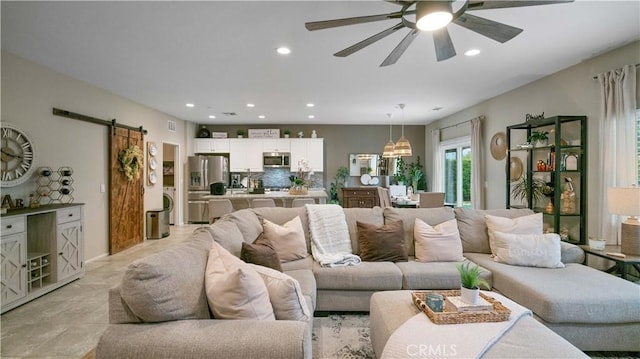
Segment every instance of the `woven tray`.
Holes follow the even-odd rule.
[[[508,321],[511,311],[501,303],[492,297],[488,296],[481,292],[480,296],[493,305],[493,310],[489,311],[467,312],[451,312],[444,308],[442,312],[434,312],[426,305],[426,295],[430,293],[435,293],[440,294],[444,297],[451,296],[460,296],[460,290],[447,290],[443,291],[434,291],[412,292],[412,298],[415,305],[428,316],[433,323],[438,324],[451,324],[472,323]]]

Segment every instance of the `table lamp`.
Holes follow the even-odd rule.
[[[626,221],[621,224],[621,252],[626,254],[635,255],[640,255],[640,222],[636,216],[640,215],[640,188],[633,184],[631,187],[612,187],[608,188],[608,208],[610,213],[618,215],[630,216]]]

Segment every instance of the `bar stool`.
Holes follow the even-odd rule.
[[[209,223],[214,223],[218,219],[226,214],[230,213],[234,211],[233,205],[229,199],[210,199],[208,203]]]
[[[252,202],[252,206],[253,208],[266,207],[276,207],[275,202],[273,199],[253,199]]]
[[[444,203],[445,193],[441,192],[424,192],[419,194],[420,200],[420,208],[428,208],[443,207]]]
[[[292,207],[302,207],[306,205],[307,204],[315,204],[315,200],[312,198],[294,198],[292,202]]]

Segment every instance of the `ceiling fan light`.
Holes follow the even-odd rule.
[[[453,17],[451,3],[450,1],[418,1],[416,7],[416,25],[419,30],[426,31],[431,31],[439,29],[450,23]]]
[[[398,141],[397,141],[395,145],[394,152],[395,156],[399,157],[406,156],[412,156],[412,149],[410,144],[408,140],[403,136],[402,135]]]
[[[392,158],[396,157],[395,152],[395,146],[393,142],[390,139],[384,147],[382,157],[385,158]]]

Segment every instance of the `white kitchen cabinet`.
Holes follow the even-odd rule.
[[[230,172],[263,172],[263,139],[229,139]]]
[[[194,140],[195,145],[194,148],[194,154],[220,153],[230,153],[230,139],[220,139],[202,138],[198,138]]]
[[[1,267],[2,291],[0,295],[3,313],[84,276],[83,263],[84,259],[83,240],[83,204],[51,204],[37,208],[27,208],[11,210],[1,216],[2,230],[0,249],[2,254]]]
[[[0,299],[3,304],[13,302],[21,299],[25,297],[27,293],[27,263],[26,236],[24,232],[15,234],[5,235],[4,229],[9,225],[3,220],[2,226],[3,230],[2,236],[0,240],[1,262],[1,288]]]
[[[286,153],[290,152],[290,139],[263,139],[263,152],[275,152]]]
[[[297,139],[291,139],[290,142],[291,149],[290,154],[291,172],[295,172],[299,170],[298,163],[301,159],[306,159],[310,168],[315,172],[324,172],[324,150],[323,139],[319,138],[299,138]]]

